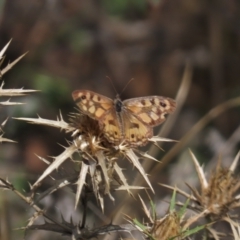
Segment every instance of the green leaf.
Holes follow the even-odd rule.
[[[187,201],[185,203],[178,212],[178,215],[181,220],[182,217],[185,213],[190,200],[191,199],[187,199]]]
[[[170,204],[170,212],[171,214],[174,210],[175,211],[176,196],[176,189],[174,189]]]
[[[136,225],[144,231],[148,230],[147,229],[147,227],[139,222],[137,219],[133,219],[134,224]]]

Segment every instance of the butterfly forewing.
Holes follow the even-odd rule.
[[[128,110],[137,118],[143,123],[150,127],[153,127],[158,125],[165,121],[165,115],[174,112],[174,111],[176,107],[176,103],[173,99],[159,96],[146,96],[148,97],[132,98],[134,99],[125,100],[123,103],[126,109]]]
[[[96,120],[97,120],[101,119],[104,115],[108,113],[108,111],[114,107],[113,102],[111,99],[104,96],[91,91],[85,90],[75,90],[72,94],[73,98],[77,105],[83,113]]]

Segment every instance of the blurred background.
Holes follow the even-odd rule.
[[[130,79],[135,78],[121,95],[122,99],[151,95],[159,95],[175,98],[181,84],[186,62],[191,64],[193,73],[190,88],[185,101],[167,137],[179,140],[209,111],[215,106],[240,95],[240,2],[236,0],[115,0],[86,0],[38,0],[34,1],[18,0],[5,1],[0,0],[0,45],[1,49],[12,38],[12,42],[6,53],[5,64],[11,62],[24,53],[29,52],[13,69],[3,76],[5,84],[4,88],[20,88],[40,90],[41,91],[16,100],[27,103],[22,106],[1,108],[1,122],[8,117],[36,117],[38,113],[42,118],[55,119],[61,110],[64,119],[68,121],[68,114],[74,111],[75,105],[71,96],[72,91],[78,89],[89,89],[114,99],[116,93],[106,76],[110,77],[118,93],[122,91]],[[6,137],[18,142],[17,144],[2,144],[0,158],[0,174],[11,178],[18,187],[28,189],[26,178],[33,183],[45,168],[45,164],[38,160],[35,154],[45,157],[58,155],[64,150],[59,144],[66,145],[66,134],[50,127],[37,126],[10,119],[4,129]],[[238,150],[240,134],[235,134],[238,130],[240,118],[240,108],[232,108],[217,117],[179,151],[172,159],[167,172],[159,172],[155,182],[168,182],[173,184],[183,178],[178,168],[185,169],[184,176],[192,174],[191,170],[187,171],[190,160],[186,160],[186,151],[189,146],[201,162],[207,162],[220,154],[228,166]],[[14,214],[18,213],[13,227],[24,226],[29,215],[21,206],[15,206]],[[165,152],[159,152],[156,156],[159,160],[174,146],[172,142],[163,145]],[[9,193],[6,202],[14,197]],[[152,169],[157,165],[151,162]],[[234,136],[234,141],[227,141]],[[160,194],[164,195],[162,188]]]

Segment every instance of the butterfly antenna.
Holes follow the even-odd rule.
[[[130,79],[123,89],[121,93],[120,94],[120,95],[125,91],[128,86],[134,79],[133,77],[132,79]]]
[[[118,93],[119,92],[117,92],[112,80],[109,76],[106,76],[106,77],[110,82],[117,96]]]

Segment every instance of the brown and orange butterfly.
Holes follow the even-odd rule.
[[[176,106],[176,102],[170,98],[159,96],[149,96],[129,99],[122,102],[118,95],[114,100],[107,97],[88,90],[75,90],[72,94],[74,100],[82,113],[88,115],[89,117],[98,121],[99,125],[108,141],[115,144],[125,143],[134,146],[144,146],[153,135],[153,127],[158,125],[165,121],[165,115],[174,112]]]

